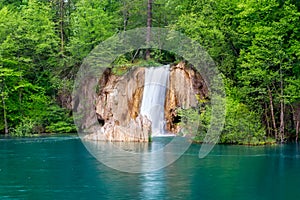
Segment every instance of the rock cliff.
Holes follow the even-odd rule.
[[[115,76],[109,68],[104,72],[101,78],[100,77],[98,95],[96,105],[96,110],[98,121],[102,126],[100,130],[96,130],[95,133],[85,136],[86,139],[95,140],[122,141],[147,142],[151,136],[151,122],[145,117],[140,115],[140,109],[144,90],[145,68],[133,68],[126,74],[122,76]],[[180,128],[176,123],[178,121],[178,117],[176,113],[176,108],[185,108],[196,107],[198,103],[198,98],[201,99],[207,98],[208,90],[200,74],[182,62],[170,67],[169,87],[166,89],[165,110],[166,128],[168,132],[177,133]]]
[[[171,66],[170,72],[169,87],[167,91],[165,107],[166,129],[170,132],[174,133],[178,132],[180,128],[177,124],[178,120],[179,120],[176,111],[179,107],[184,109],[193,107],[197,107],[199,100],[207,98],[208,93],[208,89],[202,77],[196,70],[182,62],[179,63],[179,64]]]
[[[151,127],[151,122],[146,117],[139,115],[140,106],[143,93],[144,79],[144,68],[133,68],[126,74],[122,76],[117,76],[111,73],[111,69],[108,69],[104,72],[102,77],[100,78],[98,96],[96,104],[96,111],[98,122],[102,125],[101,129],[92,134],[85,136],[86,139],[94,140],[117,141],[146,142],[149,140]]]

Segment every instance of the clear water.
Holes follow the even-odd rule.
[[[165,131],[165,125],[164,110],[166,91],[168,86],[169,78],[169,71],[170,65],[164,65],[166,66],[146,68],[145,73],[145,83],[140,113],[148,118],[152,123],[152,136],[163,135]]]
[[[133,174],[120,172],[106,167],[89,154],[78,138],[74,137],[49,137],[47,138],[19,139],[0,139],[0,199],[115,199],[150,199],[202,199],[206,200],[235,199],[251,200],[256,199],[269,200],[286,199],[300,199],[300,146],[295,144],[270,147],[257,147],[217,145],[209,155],[203,159],[198,158],[199,145],[192,145],[186,153],[178,160],[166,168],[151,173],[141,174]],[[164,144],[163,139],[152,142],[158,147]],[[125,156],[119,159],[127,159]]]

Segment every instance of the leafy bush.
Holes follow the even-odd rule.
[[[23,118],[19,124],[12,130],[11,135],[14,136],[20,137],[25,136],[31,136],[33,133],[34,127],[36,126],[36,122],[31,119],[27,118]]]
[[[77,131],[73,122],[73,119],[68,112],[70,112],[69,111],[65,109],[58,106],[59,105],[54,104],[49,107],[47,113],[48,113],[46,117],[45,115],[45,122],[44,120],[45,126],[45,131],[48,133],[69,133]]]
[[[76,131],[76,129],[71,116],[69,116],[66,110],[56,105],[53,105],[48,107],[48,109],[46,109],[37,116],[31,116],[31,118],[27,117],[22,119],[17,125],[16,127],[12,129],[11,134],[13,136],[21,137],[26,136],[32,136],[33,134],[50,133],[71,133]]]
[[[51,123],[50,125],[46,127],[46,132],[53,133],[70,133],[75,131],[75,127],[70,124],[70,123],[63,121],[59,121],[55,123]]]
[[[201,122],[205,121],[203,119],[202,121],[203,114],[201,114],[198,108],[191,108],[185,109],[179,108],[177,111],[178,116],[180,116],[180,120],[179,124],[182,128],[180,134],[191,137],[196,141],[202,141],[204,138],[204,131],[201,131],[202,126]]]
[[[249,110],[247,106],[234,99],[227,97],[226,102],[226,112],[225,125],[220,137],[219,143],[242,144],[261,144],[266,142],[265,131],[261,124],[259,114]],[[193,139],[198,142],[202,142],[208,130],[210,125],[211,115],[211,105],[207,104],[204,108],[197,109],[193,108],[185,109],[179,109],[177,114],[181,117],[181,121],[179,124],[183,127],[189,120],[189,124],[198,124],[197,133]],[[196,123],[198,119],[199,123]]]
[[[243,104],[238,101],[228,97],[226,101],[227,108],[225,125],[220,139],[220,143],[233,143],[248,144],[255,143],[265,140],[265,131],[261,123],[260,119],[259,114],[249,110],[247,106]]]

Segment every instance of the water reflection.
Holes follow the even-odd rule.
[[[251,147],[223,145],[217,145],[208,157],[204,159],[198,159],[199,145],[192,144],[187,152],[179,159],[167,167],[154,172],[135,174],[117,171],[105,166],[99,162],[87,152],[79,139],[45,139],[14,140],[0,141],[0,199],[102,199],[118,199],[122,200],[133,199],[144,199],[148,200],[161,199],[215,199],[246,200],[261,199],[265,200],[300,199],[299,187],[300,183],[300,168],[299,145],[294,144],[286,145]],[[131,152],[149,152],[161,149],[166,144],[158,140],[147,145],[138,143],[134,146],[120,143],[118,148]],[[139,167],[146,168],[141,163]],[[119,159],[127,160],[123,156]],[[147,164],[153,164],[153,160]]]
[[[93,156],[99,161],[107,166],[120,171],[134,173],[144,173],[158,170],[163,168],[169,165],[175,161],[187,150],[191,143],[187,139],[180,137],[173,137],[166,143],[162,141],[166,141],[166,137],[162,140],[156,139],[150,143],[125,143],[94,141],[83,141],[86,147]]]
[[[141,186],[141,191],[139,195],[140,197],[140,199],[150,200],[165,199],[164,194],[166,194],[166,179],[165,174],[163,170],[159,170],[159,171],[152,173],[150,173],[142,174],[140,178]]]

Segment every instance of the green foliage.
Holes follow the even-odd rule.
[[[113,12],[110,13],[105,11],[106,3],[105,1],[91,0],[79,0],[76,4],[76,10],[71,14],[70,19],[71,28],[70,41],[68,45],[68,50],[71,54],[73,59],[78,59],[74,61],[79,62],[97,45],[102,41],[113,35],[116,31],[115,26],[118,20],[115,18],[113,18],[114,14]]]
[[[51,9],[50,2],[33,0],[31,0],[19,7],[7,6],[2,7],[0,11],[0,22],[1,26],[0,35],[0,60],[1,92],[5,106],[1,103],[0,108],[1,118],[5,109],[7,116],[8,127],[12,135],[21,136],[26,136],[30,134],[45,132],[45,127],[49,124],[54,124],[53,120],[46,120],[49,114],[47,109],[53,102],[53,98],[49,96],[53,90],[49,84],[49,75],[52,71],[58,60],[58,50],[59,38],[56,32],[56,24],[54,21],[54,14]],[[1,131],[4,127],[3,119],[0,123]]]
[[[163,64],[159,63],[153,59],[145,60],[142,59],[137,61],[136,60],[135,65],[143,67],[155,67],[160,66]]]
[[[220,71],[225,74],[227,78],[233,78],[233,71],[236,64],[235,51],[232,47],[232,43],[235,38],[228,37],[234,34],[229,25],[230,21],[229,21],[232,16],[233,9],[229,9],[233,6],[231,1],[223,1],[219,2],[215,0],[209,0],[199,1],[195,2],[191,0],[187,0],[177,6],[178,10],[179,8],[183,14],[179,15],[177,22],[172,26],[175,30],[181,31],[194,40],[200,43],[200,44],[210,55],[214,60]]]
[[[46,132],[49,133],[72,133],[76,131],[75,127],[71,125],[71,124],[64,121],[59,121],[55,123],[53,123],[50,125],[46,127]]]
[[[229,97],[228,97],[226,101],[226,119],[225,124],[220,140],[221,143],[231,143],[252,144],[255,140],[264,142],[266,132],[262,126],[260,119],[260,115],[259,114],[249,110],[247,106]]]
[[[299,19],[300,15],[298,7],[291,1],[286,1],[280,2],[275,0],[269,1],[222,1],[212,0],[196,1],[185,0],[177,6],[182,14],[179,17],[174,28],[183,32],[197,41],[206,49],[214,59],[220,71],[225,75],[226,81],[231,85],[227,90],[231,97],[246,105],[253,115],[256,115],[257,120],[254,124],[258,123],[262,124],[263,117],[265,125],[270,122],[271,116],[264,117],[265,113],[270,116],[270,107],[269,90],[273,98],[275,122],[279,128],[280,102],[284,102],[286,107],[290,107],[291,103],[299,102],[299,83],[299,30]],[[285,114],[285,121],[288,122],[289,115]],[[232,133],[230,138],[234,138],[236,134]],[[261,140],[258,136],[256,140]],[[283,91],[281,95],[281,86]],[[287,130],[291,132],[294,130]]]
[[[74,125],[72,117],[67,109],[60,108],[60,107],[54,104],[52,106],[51,104],[47,110],[46,109],[47,115],[44,119],[45,127],[45,132],[48,133],[72,133],[76,131],[75,125]]]
[[[191,108],[185,109],[181,108],[177,110],[177,113],[181,120],[180,120],[179,124],[183,129],[183,134],[186,132],[190,134],[192,133],[194,135],[190,135],[194,141],[199,142],[203,142],[206,132],[208,128],[210,119],[206,119],[211,117],[207,114],[206,113],[210,112],[209,108],[208,106],[206,110],[202,109],[201,113],[198,108]]]
[[[296,133],[294,123],[296,116],[296,106],[300,101],[299,91],[300,81],[300,21],[299,2],[289,0],[285,1],[269,0],[256,1],[222,0],[155,0],[153,6],[153,26],[169,28],[180,31],[201,44],[209,53],[224,76],[226,84],[227,102],[226,124],[220,142],[233,143],[260,144],[266,141],[272,143],[272,138],[265,139],[265,127],[270,127],[270,105],[269,90],[273,98],[275,122],[279,128],[280,110],[280,103],[284,103],[285,112],[284,119],[287,124],[284,129],[289,133]],[[73,81],[76,73],[86,55],[97,45],[109,37],[121,31],[146,26],[147,13],[147,2],[138,0],[82,0],[66,1],[28,0],[24,1],[0,0],[0,133],[5,129],[5,118],[12,133],[20,136],[43,132],[73,132],[74,128],[71,118],[70,103]],[[144,61],[145,53],[142,48],[119,57],[112,65],[113,74],[122,75],[134,66],[150,67],[185,59],[166,51],[151,49],[151,60]],[[201,124],[196,139],[201,141],[210,125],[211,109],[207,101],[205,108],[200,107],[200,114],[197,109],[177,110],[183,121],[190,121],[192,125],[200,120]]]
[[[146,60],[142,59],[135,59],[133,63],[128,61],[125,56],[120,56],[122,57],[117,58],[113,64],[112,69],[112,73],[116,75],[120,76],[126,73],[133,67],[154,67],[161,66],[162,64],[153,59]]]
[[[33,132],[35,131],[33,131],[37,124],[36,122],[31,119],[25,118],[23,118],[20,123],[16,126],[11,133],[12,136],[22,137],[25,136],[30,136],[35,133]]]
[[[226,102],[226,112],[225,125],[220,138],[220,143],[243,144],[252,144],[256,143],[256,141],[265,143],[265,131],[261,124],[259,114],[249,110],[247,106],[234,99],[227,97]],[[208,129],[210,128],[211,116],[212,112],[210,103],[206,105],[199,110],[195,108],[183,109],[179,109],[177,112],[181,119],[179,125],[183,127],[193,124],[198,129],[196,134],[194,140],[198,142],[202,142],[203,141]]]
[[[21,120],[16,127],[12,129],[11,135],[20,137],[23,136],[32,136],[33,134],[52,133],[73,133],[76,131],[75,127],[73,123],[73,118],[68,115],[68,111],[59,107],[56,105],[49,105],[48,109],[44,110],[36,110],[37,113],[38,111],[38,116],[29,115],[30,117],[31,118],[26,117],[22,119]]]

